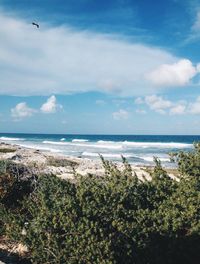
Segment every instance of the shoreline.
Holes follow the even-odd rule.
[[[154,166],[154,157],[158,157],[162,163],[162,166],[168,169],[175,168],[174,164],[170,162],[170,159],[168,153],[184,150],[189,151],[193,149],[193,142],[198,140],[192,137],[193,138],[188,139],[184,137],[178,138],[175,136],[156,136],[152,135],[144,136],[128,136],[122,135],[118,136],[106,135],[101,136],[91,135],[60,135],[54,134],[50,135],[40,134],[34,134],[14,134],[1,134],[0,141],[10,144],[16,144],[26,148],[38,149],[45,152],[48,151],[58,153],[62,155],[89,159],[94,160],[99,160],[99,154],[103,155],[105,159],[115,162],[121,162],[121,154],[127,159],[130,164],[141,167],[150,167]]]
[[[77,174],[84,175],[91,174],[95,176],[103,176],[105,171],[101,160],[85,158],[81,157],[67,156],[60,153],[37,149],[38,148],[30,148],[26,147],[16,144],[8,143],[0,141],[0,160],[8,160],[23,164],[27,166],[34,166],[38,173],[53,174],[63,179],[74,179],[74,174],[73,165]],[[130,164],[134,175],[135,172],[140,180],[144,179],[151,180],[150,173],[146,171],[152,170],[155,166],[145,165],[138,165]],[[168,168],[163,166],[168,173],[170,177],[176,179],[178,174],[176,168]],[[119,161],[115,161],[114,164],[116,164],[119,170],[123,170],[123,163]],[[2,153],[1,149],[7,149],[11,152]]]
[[[0,141],[0,160],[8,160],[13,161],[17,163],[21,163],[28,166],[35,166],[40,173],[53,174],[63,179],[73,179],[74,177],[73,165],[77,173],[82,175],[91,174],[97,176],[102,176],[104,173],[104,169],[101,160],[84,158],[80,157],[66,156],[61,154],[39,149],[25,147],[17,144],[7,143]],[[150,174],[146,170],[151,166],[142,166],[130,164],[134,173],[135,172],[140,179],[145,178],[150,180]],[[120,170],[123,169],[123,162],[113,162]]]

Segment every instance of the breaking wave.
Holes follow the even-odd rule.
[[[76,146],[83,147],[94,148],[111,149],[122,149],[122,146],[120,145],[110,144],[106,144],[90,143],[86,143],[86,144],[83,142],[81,143],[77,142],[65,142],[49,141],[43,141],[44,144],[48,144],[64,146],[66,145],[71,146]]]
[[[5,141],[17,141],[26,140],[22,138],[6,137],[0,137],[0,140]]]
[[[101,155],[106,158],[117,158],[121,159],[121,155],[122,156],[126,158],[129,158],[133,156],[128,154],[112,153],[98,153],[88,152],[84,152],[83,151],[82,156],[95,157],[99,157],[99,155]]]
[[[88,142],[90,140],[82,139],[73,139],[72,142]]]
[[[151,148],[188,148],[192,146],[192,144],[183,143],[167,142],[169,143],[157,142],[133,142],[125,141],[121,143],[124,144],[122,145],[133,147]]]

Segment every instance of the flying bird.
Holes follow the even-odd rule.
[[[39,28],[39,24],[38,24],[34,22],[32,22],[32,25],[37,26],[35,27]]]

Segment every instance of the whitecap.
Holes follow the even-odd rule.
[[[116,158],[121,159],[122,156],[126,158],[129,158],[133,156],[128,154],[112,153],[101,153],[87,152],[83,152],[82,155],[83,156],[99,157],[99,155],[100,155],[106,158]]]
[[[22,138],[6,137],[0,137],[0,140],[5,141],[15,141],[26,140]]]
[[[46,140],[41,143],[45,144],[58,145],[68,145],[71,144],[67,142],[63,142],[51,141],[46,141]]]
[[[65,142],[49,141],[43,141],[44,144],[60,145],[63,146],[67,145],[69,146],[73,146],[77,147],[75,146],[84,147],[94,148],[109,149],[122,149],[122,146],[120,145],[103,144],[93,143],[89,143],[85,144],[83,141],[83,143],[69,142]]]
[[[73,139],[72,142],[88,142],[90,140],[84,139]]]
[[[46,147],[43,147],[39,145],[32,145],[26,144],[28,145],[24,144],[20,144],[20,146],[27,148],[33,149],[37,149],[47,151],[58,153],[61,152],[59,149],[50,148]]]
[[[141,159],[149,162],[153,162],[154,161],[154,157],[150,157],[149,155],[149,157],[145,156],[140,156],[142,157],[138,157]],[[170,159],[168,158],[160,157],[156,157],[161,161],[166,162],[170,162]]]
[[[178,143],[170,142],[166,143],[160,142],[135,142],[126,141],[122,142],[123,146],[132,147],[151,148],[188,148],[192,146],[192,144],[182,143]]]
[[[104,144],[113,144],[114,142],[114,144],[118,142],[114,141],[108,141],[101,140],[97,141],[97,143]]]

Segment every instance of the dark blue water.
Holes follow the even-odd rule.
[[[87,139],[93,141],[103,140],[108,141],[125,141],[146,142],[167,142],[188,143],[192,143],[196,141],[200,141],[200,135],[94,135],[62,134],[34,134],[12,133],[0,133],[0,137],[23,138],[21,139],[25,138],[31,140],[39,140],[43,139],[44,140],[48,139],[55,140],[60,140],[60,138],[65,138],[69,140],[71,140],[75,138],[80,139]]]
[[[180,135],[83,135],[61,134],[16,134],[0,133],[0,140],[5,142],[17,144],[26,147],[40,149],[44,151],[50,151],[59,153],[64,155],[88,158],[98,159],[100,154],[104,156],[107,159],[116,160],[116,161],[121,159],[121,155],[125,156],[129,162],[137,164],[152,164],[153,158],[155,156],[161,159],[165,166],[170,165],[169,160],[168,153],[183,150],[190,151],[193,147],[193,142],[200,141],[200,136]]]

